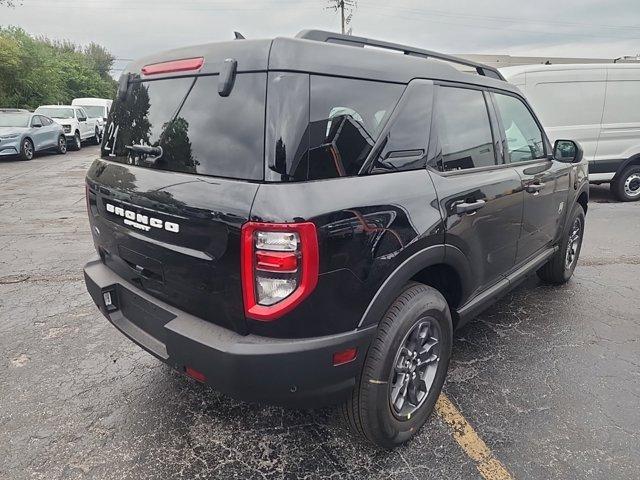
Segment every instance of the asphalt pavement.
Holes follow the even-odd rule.
[[[94,251],[86,218],[83,177],[98,148],[88,147],[65,155],[42,155],[29,162],[0,159],[0,479],[193,479],[197,478],[278,479],[471,479],[482,478],[477,461],[460,442],[460,431],[435,413],[413,441],[393,452],[380,451],[358,442],[342,428],[333,410],[299,411],[236,402],[179,375],[129,341],[101,316],[83,287],[82,265]],[[544,286],[533,277],[456,334],[445,394],[488,449],[514,479],[637,479],[640,465],[640,315],[640,204],[616,203],[605,186],[593,188],[582,255],[573,279],[563,287]]]

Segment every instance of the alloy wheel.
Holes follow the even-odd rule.
[[[29,140],[25,140],[23,146],[24,154],[26,159],[32,159],[34,154],[34,151],[33,146]]]
[[[568,239],[568,243],[566,253],[565,267],[568,271],[574,264],[577,258],[577,255],[580,244],[582,232],[582,223],[580,218],[576,218],[573,224],[571,229],[571,233]]]
[[[64,137],[60,137],[59,142],[59,152],[64,154],[65,152],[66,154],[67,147],[66,140]]]
[[[415,324],[402,341],[395,357],[389,383],[389,400],[393,413],[398,417],[409,417],[422,406],[428,395],[436,375],[440,358],[440,343],[441,334],[439,325],[433,319],[422,318]]]

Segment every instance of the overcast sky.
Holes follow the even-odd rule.
[[[640,54],[640,0],[359,0],[351,24],[354,34],[414,45],[450,53],[478,53],[545,56],[598,57],[607,58]],[[305,28],[340,29],[339,15],[325,8],[329,0],[22,0],[22,4],[13,9],[0,6],[0,26],[17,25],[32,33],[84,44],[94,41],[104,45],[119,59],[118,67],[124,66],[128,60],[156,51],[192,44],[231,39],[235,29],[249,38],[291,36]]]

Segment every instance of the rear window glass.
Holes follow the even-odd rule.
[[[131,83],[125,101],[117,100],[112,108],[105,141],[102,147],[102,158],[156,169],[251,180],[263,179],[263,150],[266,78],[266,73],[238,74],[231,95],[222,98],[218,93],[218,76],[208,76],[168,79]],[[141,151],[135,146],[149,146],[162,148],[150,154]]]
[[[357,175],[401,96],[406,86],[372,81],[297,74],[283,74],[270,77],[269,104],[267,115],[269,128],[266,145],[269,168],[280,176],[269,174],[274,180],[295,181],[314,180]],[[295,118],[295,125],[290,121]]]

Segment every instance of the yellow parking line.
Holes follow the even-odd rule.
[[[496,459],[491,451],[459,411],[445,394],[441,394],[436,404],[436,410],[439,415],[449,426],[453,431],[453,436],[456,441],[470,458],[476,462],[478,470],[484,479],[489,480],[513,480],[513,478],[502,463]]]

